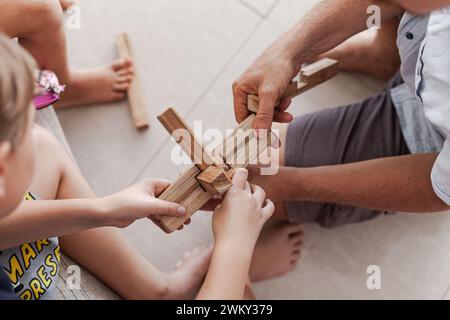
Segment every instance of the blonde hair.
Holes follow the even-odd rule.
[[[20,143],[26,132],[26,128],[28,121],[29,109],[33,96],[35,84],[34,75],[34,70],[36,70],[36,66],[33,58],[15,42],[0,34],[0,141],[8,141],[14,146]]]

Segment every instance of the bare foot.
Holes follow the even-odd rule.
[[[56,107],[62,108],[76,106],[117,101],[125,98],[133,78],[134,71],[131,60],[124,59],[116,62],[109,66],[91,70],[73,71],[71,75],[71,79],[69,83],[65,83],[66,87],[66,91],[61,96],[61,101],[56,104]]]
[[[250,271],[250,277],[253,282],[262,281],[281,276],[294,270],[301,256],[301,250],[303,243],[303,225],[291,224],[284,222],[270,227],[262,232],[259,242],[256,246]]]
[[[64,11],[65,11],[74,4],[74,1],[68,0],[59,0],[61,6],[63,10]]]
[[[395,20],[383,26],[382,30],[370,29],[365,31],[349,39],[338,47],[323,55],[323,57],[329,57],[340,61],[340,65],[343,70],[367,72],[383,80],[389,80],[397,72],[401,62],[396,42],[397,30],[398,24]]]
[[[212,254],[213,248],[212,246],[208,248],[197,248],[192,251],[185,254],[182,260],[177,263],[176,271],[168,275],[169,286],[169,290],[166,298],[170,300],[175,299],[180,299],[184,300],[193,298],[200,288],[204,280],[209,267],[210,260]]]

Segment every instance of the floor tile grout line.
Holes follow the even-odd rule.
[[[250,39],[252,39],[263,22],[265,20],[261,19],[254,27],[253,29],[236,50],[230,57],[216,75],[210,83],[206,88],[189,109],[186,113],[186,117],[190,115],[198,106],[199,104],[217,82],[226,70],[232,63],[238,55],[245,47],[248,43]],[[231,90],[231,83],[230,85],[230,92]]]
[[[269,8],[265,13],[260,11],[244,0],[236,0],[240,3],[245,7],[263,19],[264,19],[268,18],[273,11],[275,7],[279,4],[280,0],[274,0],[272,4],[271,4]]]
[[[243,0],[237,0],[238,4],[239,3],[248,9],[259,17],[263,19],[265,18],[265,14],[260,11],[259,10],[255,8],[251,5]]]
[[[447,295],[448,294],[450,290],[450,286],[448,286],[448,287],[442,296],[440,300],[444,300]]]
[[[282,1],[280,0],[275,0],[271,6],[270,7],[266,14],[265,18],[269,18],[273,11],[279,4]]]
[[[248,42],[255,34],[265,19],[260,19],[253,29],[224,65],[217,73],[211,82],[196,100],[184,115],[184,117],[188,117],[192,113],[207,94],[216,83],[223,73],[233,61],[237,55],[241,52]],[[157,150],[151,158],[146,162],[142,168],[138,173],[131,181],[130,185],[136,183],[141,176],[146,170],[153,161],[159,154],[161,150],[166,146],[164,142]],[[170,137],[164,140],[170,143]]]

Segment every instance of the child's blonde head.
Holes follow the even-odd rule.
[[[13,146],[17,146],[21,141],[26,132],[30,105],[33,97],[35,83],[34,78],[35,63],[31,56],[15,42],[0,34],[0,142],[5,141],[9,141]]]

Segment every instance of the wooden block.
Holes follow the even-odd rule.
[[[198,140],[189,126],[173,108],[170,108],[158,117],[158,118],[161,123],[175,140],[182,148],[186,154],[190,157],[193,162],[201,171],[205,171],[211,166],[216,164],[218,162],[214,158]]]
[[[187,208],[187,215],[181,218],[171,217],[156,217],[157,223],[165,232],[170,233],[175,231],[212,199],[213,195],[203,189],[197,178],[201,173],[200,169],[196,165],[184,174],[158,198],[180,204]],[[223,142],[211,152],[217,158],[225,153],[232,152],[225,147],[233,144],[229,143],[239,134],[243,132],[250,133],[245,141],[245,144],[239,148],[239,150],[246,149],[245,160],[243,163],[235,164],[228,164],[230,168],[234,169],[247,167],[249,163],[255,163],[260,153],[264,152],[271,146],[271,142],[276,138],[271,132],[269,138],[265,139],[257,139],[253,134],[252,126],[256,115],[251,115],[239,125],[230,136],[226,138]]]
[[[197,178],[201,186],[209,193],[213,195],[222,195],[226,193],[232,185],[231,179],[227,172],[222,168],[214,166],[210,166],[207,170],[201,173]]]
[[[181,218],[171,217],[162,217],[156,216],[154,218],[165,232],[170,233],[175,231],[180,227],[200,209],[211,200],[212,195],[204,190],[199,183],[196,178],[201,172],[196,166],[194,166],[178,178],[176,182],[167,189],[159,198],[160,199],[177,203],[185,207],[187,211],[186,216]]]
[[[327,58],[318,61],[303,68],[299,76],[300,77],[299,81],[295,81],[290,85],[288,87],[281,97],[281,99],[290,98],[294,98],[303,93],[329,80],[338,74],[339,70],[339,62],[335,60]],[[259,104],[258,96],[254,95],[249,95],[247,104],[248,110],[254,113],[257,113]]]
[[[314,63],[309,65],[302,69],[300,73],[301,77],[300,80],[309,84],[316,83],[322,83],[330,79],[338,74],[339,70],[339,62],[333,59],[325,58]]]
[[[136,76],[136,71],[128,92],[129,107],[134,124],[137,129],[144,129],[150,126],[149,118],[145,102],[143,95],[141,84],[137,75]],[[117,48],[120,58],[129,58],[134,62],[131,45],[128,35],[126,33],[122,33],[117,36],[116,43]],[[137,69],[135,65],[135,71]]]

